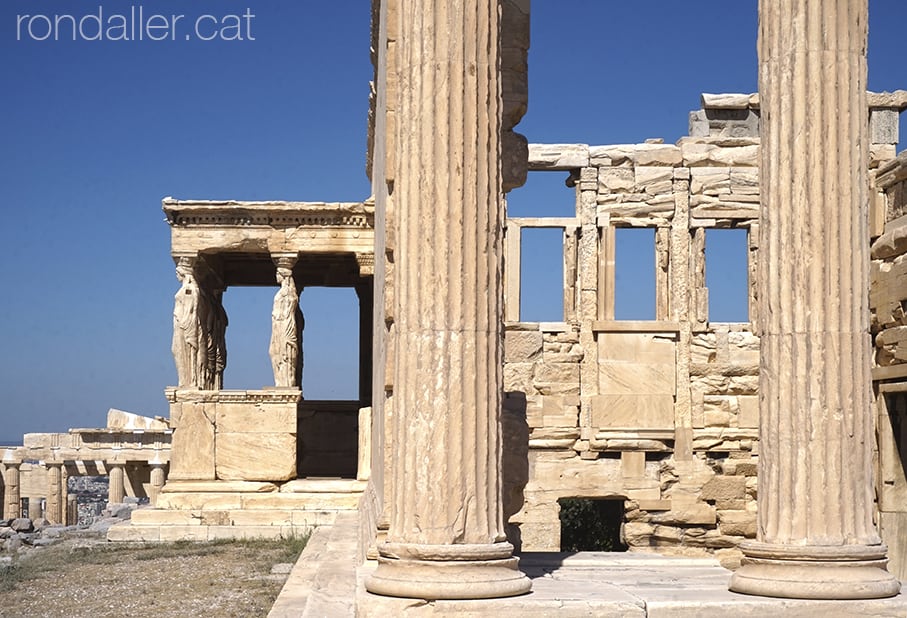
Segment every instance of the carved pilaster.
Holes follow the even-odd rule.
[[[390,452],[391,520],[386,543],[379,545],[379,568],[366,584],[369,591],[385,595],[434,599],[500,597],[528,592],[531,582],[519,572],[504,534],[501,491],[502,291],[502,197],[500,163],[501,105],[498,62],[500,29],[498,0],[400,0],[397,44],[399,75],[396,124],[394,324],[396,329],[393,373],[394,395]]]
[[[732,591],[778,597],[855,599],[893,596],[901,586],[885,569],[886,553],[873,523],[872,446],[873,442],[868,297],[866,87],[867,0],[848,0],[841,2],[760,0],[760,94],[762,111],[759,318],[761,327],[760,434],[757,542],[743,544],[744,562],[731,581]]]

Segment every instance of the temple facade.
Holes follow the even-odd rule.
[[[361,556],[378,562],[365,587],[374,594],[431,599],[490,598],[524,594],[531,582],[519,571],[515,552],[560,551],[564,500],[606,501],[629,551],[715,555],[734,572],[733,591],[777,597],[851,599],[893,597],[907,574],[907,316],[907,156],[896,156],[898,116],[907,106],[907,92],[866,93],[866,0],[760,3],[760,93],[702,96],[702,108],[690,114],[690,134],[672,145],[656,140],[630,145],[531,144],[515,130],[528,104],[529,0],[376,0],[373,4],[373,83],[367,144],[372,195],[360,203],[164,201],[176,274],[173,350],[179,382],[167,388],[172,436],[168,474],[152,509],[135,512],[131,524],[111,528],[109,539],[144,541],[286,535],[330,524],[341,511],[359,513]],[[298,295],[308,285],[354,288],[360,302],[360,398],[345,403],[307,400],[300,385],[305,366],[305,326]],[[274,292],[269,352],[275,380],[259,390],[224,390],[229,327],[222,294],[234,286],[270,286]],[[524,321],[519,299],[533,283],[522,267],[524,231],[561,230],[564,314],[550,322]],[[719,232],[736,231],[744,256],[746,318],[732,323],[710,317],[707,244]],[[649,319],[627,320],[616,314],[617,239],[629,229],[650,238],[655,313]],[[558,174],[575,193],[571,217],[510,216],[506,194],[524,183],[528,174]],[[6,464],[6,488],[14,486],[14,461]]]

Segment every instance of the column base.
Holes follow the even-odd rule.
[[[741,567],[732,576],[729,587],[730,591],[753,595],[784,598],[839,600],[846,599],[871,599],[895,596],[900,592],[901,584],[886,568],[887,561],[885,545],[801,546],[779,545],[760,543],[744,543],[739,546],[744,554]]]
[[[508,543],[498,543],[487,545],[424,545],[393,543],[383,543],[379,548],[379,565],[375,572],[365,583],[366,589],[371,593],[388,596],[431,600],[452,599],[483,599],[515,596],[529,592],[532,583],[518,568],[518,559],[512,556],[513,547]]]

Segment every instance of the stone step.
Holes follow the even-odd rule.
[[[131,523],[136,526],[253,526],[308,526],[331,525],[336,515],[336,511],[277,509],[244,509],[219,511],[144,509],[140,509],[133,512]]]
[[[323,510],[353,510],[357,508],[361,492],[294,492],[254,492],[250,493],[192,492],[179,493],[172,492],[160,494],[156,507],[171,510],[191,510],[210,511],[260,509],[266,510],[279,509],[306,510],[314,511]]]
[[[223,539],[265,538],[270,539],[309,535],[314,529],[332,526],[338,511],[287,510],[260,510],[205,511],[148,509],[134,511],[132,520],[110,527],[107,536],[108,541],[129,542],[159,542],[192,541],[202,542]]]
[[[151,543],[185,541],[202,542],[226,539],[276,539],[296,537],[309,534],[317,526],[305,525],[271,525],[259,526],[225,525],[137,525],[126,523],[110,527],[107,534],[108,541],[119,542],[138,542]]]

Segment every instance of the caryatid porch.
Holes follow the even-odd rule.
[[[171,468],[158,505],[165,509],[208,509],[215,495],[224,508],[209,519],[220,524],[241,519],[230,515],[254,502],[249,495],[272,494],[270,508],[300,503],[298,492],[324,491],[300,476],[329,476],[346,481],[328,481],[345,493],[359,491],[362,466],[358,463],[359,433],[370,430],[367,412],[371,397],[371,328],[360,332],[360,397],[354,402],[320,402],[303,400],[302,386],[304,321],[299,305],[299,293],[307,286],[349,287],[357,290],[362,312],[370,321],[372,300],[373,210],[369,203],[229,202],[167,200],[162,205],[172,232],[172,252],[180,285],[175,297],[173,349],[179,384],[167,389],[173,433]],[[268,286],[276,289],[271,316],[272,333],[269,348],[275,384],[256,390],[224,390],[223,374],[227,368],[228,315],[223,305],[223,294],[233,286]],[[305,445],[306,435],[335,431],[333,459],[326,459],[316,443]],[[286,518],[279,514],[257,519],[279,531]],[[166,517],[151,513],[135,523],[165,523]],[[274,494],[286,497],[283,504]]]

